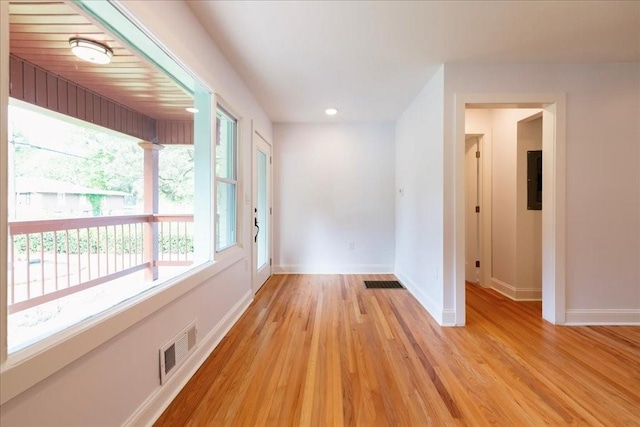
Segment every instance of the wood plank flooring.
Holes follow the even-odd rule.
[[[640,426],[640,327],[556,327],[542,320],[540,302],[515,303],[493,291],[467,284],[467,325],[463,328],[440,328],[406,290],[364,289],[363,280],[395,280],[391,275],[276,275],[264,285],[254,302],[157,422],[156,426],[359,426],[498,425],[525,426],[574,424],[600,426]]]

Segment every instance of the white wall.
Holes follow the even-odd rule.
[[[163,393],[178,386],[187,372],[179,371],[171,384],[159,387],[158,349],[191,320],[198,318],[198,340],[210,346],[216,342],[251,299],[251,277],[246,260],[249,256],[248,250],[243,250],[231,266],[214,277],[205,280],[197,287],[44,380],[2,405],[0,412],[0,425],[7,426],[119,426],[129,420],[148,421],[163,400],[172,396]],[[250,192],[251,119],[255,120],[257,128],[266,136],[271,137],[271,123],[254,98],[183,2],[146,2],[126,1],[125,5],[155,34],[208,84],[224,96],[225,100],[245,119],[242,124],[242,179],[245,183],[244,192]],[[250,211],[244,208],[242,219],[242,240],[245,248],[250,248],[249,239]],[[135,413],[146,403],[150,404],[146,412]],[[206,357],[206,346],[201,346],[199,356]],[[3,75],[0,83],[7,85],[7,76]],[[141,415],[138,419],[129,418],[135,415]]]
[[[443,115],[444,67],[441,67],[398,120],[396,126],[396,235],[395,274],[438,322],[450,323],[443,310]]]
[[[395,146],[393,124],[275,124],[274,137],[278,144],[274,154],[274,270],[284,272],[321,273],[368,273],[393,271],[395,242],[394,227]]]
[[[492,255],[492,269],[493,279],[508,286],[517,287],[516,272],[516,249],[517,233],[516,218],[517,174],[516,170],[517,162],[517,122],[537,112],[526,109],[494,109],[492,113],[492,129],[493,133],[492,150]]]
[[[455,178],[454,108],[455,94],[488,93],[566,93],[567,104],[566,149],[566,224],[566,305],[568,322],[596,321],[640,322],[640,119],[640,63],[621,63],[617,64],[567,64],[473,65],[451,64],[446,66],[445,95],[445,218],[453,217],[455,210],[453,193]],[[453,270],[455,250],[454,226],[445,223],[445,267]],[[445,280],[445,309],[454,307],[455,285],[453,280]]]
[[[517,137],[517,152],[516,227],[516,294],[517,298],[540,299],[542,290],[542,210],[528,210],[527,152],[533,150],[542,150],[542,116],[532,120],[525,120],[518,122]]]

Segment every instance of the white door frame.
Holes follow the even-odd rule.
[[[531,93],[533,94],[457,94],[455,98],[454,135],[455,146],[454,161],[455,184],[454,191],[454,230],[453,277],[456,325],[464,325],[466,320],[465,276],[465,110],[468,104],[476,106],[491,106],[495,108],[543,108],[543,189],[542,234],[542,318],[554,324],[565,324],[565,273],[566,251],[566,94],[561,93],[557,94]]]
[[[480,279],[482,287],[490,287],[493,275],[492,270],[492,166],[492,151],[493,147],[492,142],[492,130],[490,134],[482,134],[480,137],[481,160],[480,165],[481,169],[480,188],[481,197],[480,202],[481,209],[480,216],[480,255],[481,265],[480,269],[481,279]]]
[[[273,214],[272,210],[273,202],[273,174],[271,161],[273,154],[273,147],[269,140],[263,136],[263,134],[256,129],[252,121],[252,148],[251,152],[252,164],[251,183],[252,193],[250,213],[250,225],[251,258],[252,289],[255,294],[265,282],[257,275],[256,263],[257,265],[257,246],[254,241],[255,231],[254,223],[256,206],[258,197],[256,185],[257,173],[256,153],[260,139],[269,147],[269,157],[267,165],[268,173],[268,178],[267,187],[268,197],[267,204],[269,209],[268,218],[268,226],[260,231],[268,232],[268,260],[266,268],[268,269],[268,276],[271,276],[273,272],[271,262],[273,251]]]

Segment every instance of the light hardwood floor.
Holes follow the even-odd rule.
[[[467,284],[467,326],[463,328],[440,328],[406,290],[365,290],[363,279],[386,280],[393,276],[369,275],[276,275],[265,284],[250,307],[157,422],[156,426],[261,426],[344,426],[508,425],[523,426],[578,424],[583,425],[640,426],[640,327],[557,327],[542,321],[540,302],[513,302],[495,292]]]

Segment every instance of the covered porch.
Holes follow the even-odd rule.
[[[34,2],[19,0],[10,2],[10,98],[84,124],[88,130],[103,129],[136,138],[143,153],[143,212],[130,215],[93,216],[37,219],[9,218],[9,228],[7,293],[8,313],[12,315],[71,300],[80,293],[108,286],[117,294],[117,288],[128,287],[141,292],[162,280],[180,273],[193,264],[193,213],[159,212],[159,163],[162,148],[168,145],[194,145],[193,114],[185,109],[194,105],[192,93],[140,54],[123,45],[118,39],[97,24],[88,20],[75,5],[56,1]],[[105,46],[113,55],[109,64],[92,64],[79,59],[70,50],[71,39],[87,39]],[[9,195],[16,183],[9,167]],[[72,304],[83,304],[82,300],[76,299]],[[127,299],[130,293],[124,292],[121,297]]]

